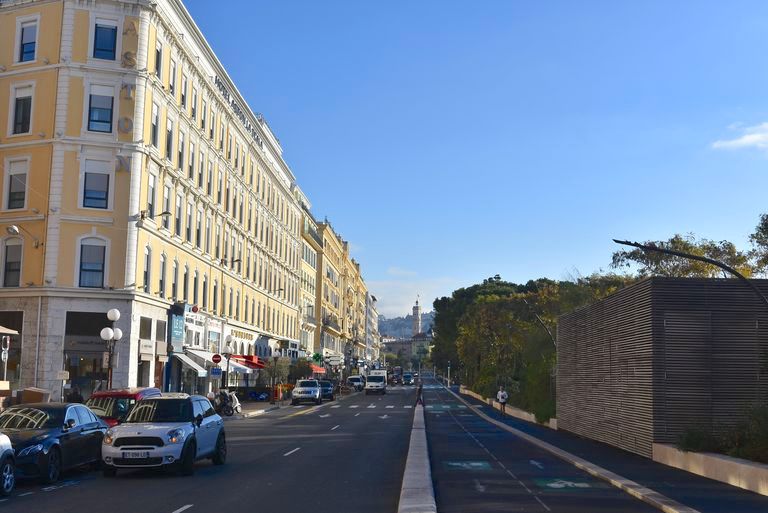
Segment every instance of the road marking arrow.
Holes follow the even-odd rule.
[[[534,460],[529,460],[529,463],[534,466],[535,466],[541,470],[544,470],[544,466],[539,462]]]
[[[387,419],[388,417],[388,415],[384,414],[386,415],[380,416],[378,417],[381,419]]]

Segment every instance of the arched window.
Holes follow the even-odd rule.
[[[3,264],[3,287],[16,287],[20,286],[21,267],[22,257],[22,239],[18,238],[9,238],[4,241]]]
[[[203,309],[207,309],[208,303],[208,280],[207,275],[203,275],[202,296],[202,307]]]
[[[234,289],[230,288],[229,293],[229,305],[228,312],[230,319],[233,315],[233,290]]]
[[[107,253],[107,241],[101,238],[93,237],[81,238],[79,246],[78,281],[79,287],[96,288],[102,288],[105,286]]]
[[[164,253],[160,255],[159,280],[159,285],[158,292],[161,297],[165,299],[166,293],[166,257]]]
[[[239,290],[236,294],[235,311],[235,317],[238,321],[240,318],[240,293]]]
[[[189,299],[189,268],[185,265],[184,269],[182,285],[183,289],[183,299],[187,302]]]
[[[145,255],[144,261],[143,284],[143,290],[146,294],[151,292],[151,247],[147,246],[144,253]]]
[[[197,271],[195,269],[193,276],[193,299],[192,303],[195,305],[199,304],[198,303],[199,293],[199,276]]]
[[[172,268],[172,272],[171,295],[173,300],[176,301],[178,298],[178,261],[174,260]]]
[[[212,295],[212,301],[213,299],[212,307],[212,311],[214,314],[217,312],[218,304],[218,284],[217,280],[214,280],[213,284]]]

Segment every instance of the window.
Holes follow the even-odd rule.
[[[220,206],[222,202],[223,182],[223,172],[220,172],[219,175],[218,179],[217,196],[217,202]]]
[[[159,285],[158,292],[161,297],[165,299],[166,287],[166,256],[162,253],[160,257],[159,276]]]
[[[106,244],[102,239],[90,238],[81,240],[80,249],[79,278],[79,287],[104,288],[106,254]]]
[[[181,106],[186,108],[187,104],[188,79],[186,76],[182,76],[181,95],[180,102],[181,100]]]
[[[32,21],[22,22],[19,27],[19,45],[18,62],[27,62],[34,61],[36,56],[36,46],[38,22],[36,21]]]
[[[204,133],[206,129],[206,123],[207,105],[205,100],[201,100],[201,129]]]
[[[147,214],[149,218],[153,218],[155,215],[155,207],[156,185],[156,177],[149,173],[148,178],[147,208]]]
[[[28,168],[29,164],[28,160],[21,160],[17,161],[11,161],[9,164],[5,187],[7,193],[6,197],[5,208],[10,209],[24,209],[26,202],[26,189]]]
[[[175,216],[175,220],[174,218],[175,223],[174,230],[176,236],[180,237],[181,235],[182,226],[183,198],[181,195],[177,195],[176,201]]]
[[[193,120],[196,119],[197,109],[198,96],[198,92],[196,88],[193,88],[192,92],[191,107],[191,117]]]
[[[176,300],[178,296],[178,264],[175,260],[173,263],[172,272],[171,295],[172,299]]]
[[[204,184],[205,168],[205,155],[201,151],[200,156],[198,172],[198,178],[197,183],[198,187],[202,189]]]
[[[191,243],[192,237],[193,215],[193,209],[192,204],[188,204],[187,207],[186,230],[186,241]]]
[[[14,110],[12,134],[21,134],[30,132],[31,117],[32,97],[33,88],[30,84],[29,86],[18,87],[14,89]]]
[[[198,304],[198,300],[199,294],[198,295],[199,287],[199,281],[198,272],[196,271],[194,272],[193,283],[193,304]]]
[[[117,30],[116,26],[97,22],[95,26],[94,35],[94,40],[93,57],[98,59],[115,60],[116,56]]]
[[[175,61],[171,59],[170,65],[169,88],[171,95],[175,96],[176,84],[177,66]]]
[[[146,340],[151,340],[152,323],[152,319],[148,317],[140,317],[139,334],[139,338]]]
[[[159,117],[159,108],[157,104],[153,103],[152,109],[151,128],[151,144],[156,148],[158,147]]]
[[[212,296],[212,310],[214,313],[217,311],[218,303],[218,283],[215,279],[213,283]]]
[[[217,224],[216,228],[214,244],[215,246],[215,258],[217,261],[220,257],[220,244],[221,230],[221,226]]]
[[[172,120],[169,117],[166,121],[166,159],[171,160],[173,151],[173,131],[174,125]]]
[[[188,277],[189,273],[189,270],[187,266],[185,266],[184,271],[182,284],[183,288],[183,299],[188,300],[189,296],[189,287],[188,289],[189,283]]]
[[[215,113],[212,108],[211,110],[210,131],[209,135],[209,139],[212,141],[214,140],[215,124]]]
[[[83,197],[82,204],[83,208],[89,208],[108,209],[109,205],[110,175],[108,163],[104,161],[86,160],[83,182]]]
[[[202,242],[202,223],[203,215],[201,211],[198,212],[196,223],[195,236],[195,243],[197,248],[200,249]]]
[[[151,250],[148,246],[145,250],[143,281],[142,290],[146,293],[151,293],[151,283],[150,285],[151,277]]]
[[[209,215],[206,220],[205,239],[205,253],[210,254],[211,234],[211,227],[212,219]]]
[[[171,187],[165,184],[163,192],[163,212],[167,213],[171,211],[171,197],[170,199],[171,191]],[[162,215],[162,227],[165,229],[169,229],[170,223],[170,215]]]
[[[189,160],[188,173],[188,178],[193,181],[194,178],[195,153],[195,147],[194,143],[190,142]]]
[[[155,57],[155,72],[158,79],[162,79],[162,63],[163,53],[162,44],[158,41],[156,42]]]
[[[213,161],[209,161],[208,170],[206,189],[206,193],[210,196],[212,192],[213,169]]]
[[[177,169],[182,170],[184,165],[185,139],[185,134],[180,131],[179,134],[178,142]]]
[[[3,287],[18,287],[20,284],[20,278],[22,255],[22,239],[13,238],[5,241],[4,261],[3,272]]]

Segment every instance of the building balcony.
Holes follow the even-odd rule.
[[[311,237],[320,247],[323,247],[323,240],[322,238],[316,229],[311,226],[305,225],[305,233]]]
[[[325,316],[323,319],[323,325],[337,332],[337,333],[341,333],[341,327],[338,322],[335,316]]]
[[[302,322],[309,325],[316,326],[317,326],[317,320],[313,315],[309,314],[304,314],[302,317]]]

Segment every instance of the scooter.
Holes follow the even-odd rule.
[[[238,398],[234,392],[229,392],[229,401],[234,413],[241,414],[242,412],[242,407],[240,402]]]
[[[221,390],[217,396],[214,403],[214,408],[217,414],[227,416],[231,416],[234,414],[235,410],[230,397],[231,393]]]

